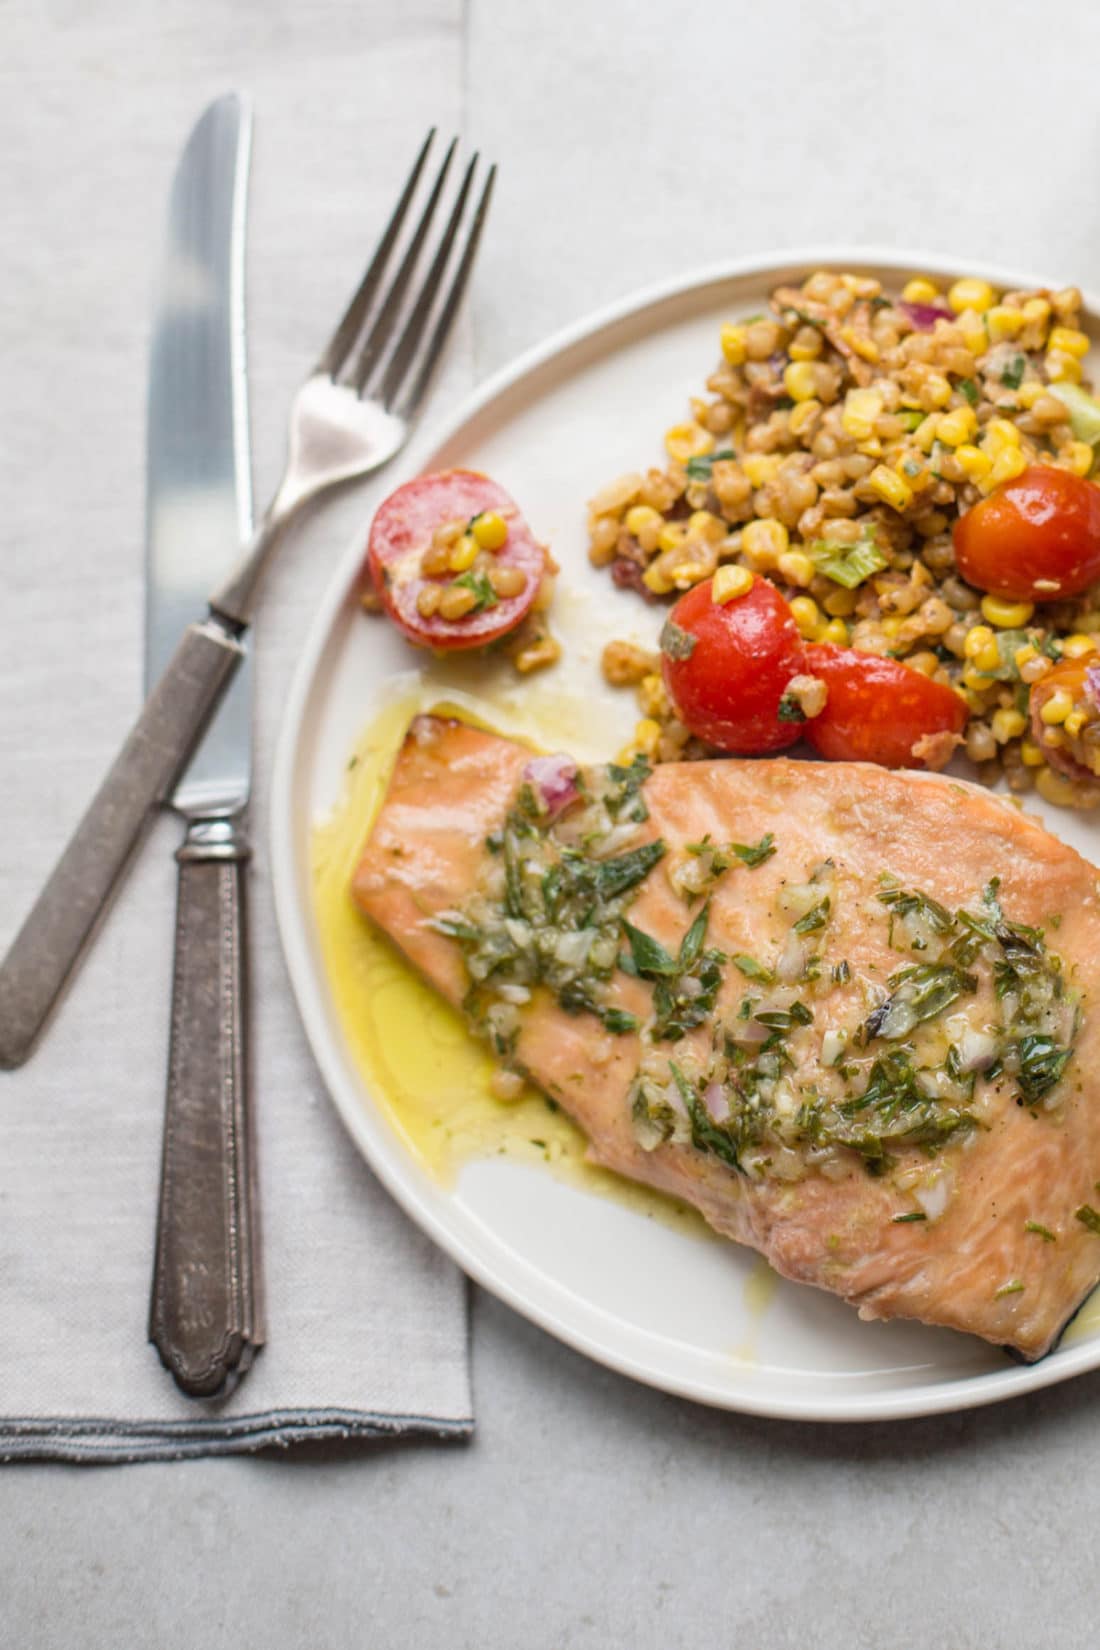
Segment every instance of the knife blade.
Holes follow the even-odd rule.
[[[245,826],[251,774],[251,682],[246,658],[169,802],[187,826],[178,854],[178,894],[163,1148],[149,1334],[180,1388],[191,1395],[212,1395],[236,1384],[262,1340],[256,1219],[246,1051],[246,936],[243,881],[249,852]],[[206,612],[207,593],[234,563],[252,530],[244,313],[244,248],[251,119],[245,100],[232,93],[208,106],[187,141],[173,181],[150,357],[146,446],[146,690],[158,682],[186,626]]]

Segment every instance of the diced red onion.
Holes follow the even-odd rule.
[[[532,758],[523,771],[523,778],[533,786],[547,811],[552,815],[559,813],[579,797],[580,793],[576,783],[577,767],[569,756],[561,754]]]
[[[895,306],[910,322],[915,329],[921,331],[931,331],[940,319],[952,320],[951,310],[934,305],[900,301]]]
[[[702,1097],[704,1105],[709,1116],[716,1123],[721,1123],[727,1120],[730,1110],[729,1098],[725,1089],[722,1084],[713,1081],[704,1089]]]
[[[1100,709],[1100,665],[1094,664],[1087,667],[1085,673],[1085,693],[1094,708]]]

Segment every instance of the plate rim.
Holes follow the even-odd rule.
[[[349,1094],[331,1043],[310,952],[308,917],[298,898],[295,835],[295,777],[304,719],[331,634],[351,595],[363,562],[365,529],[361,529],[334,566],[302,644],[280,720],[271,778],[269,846],[277,929],[298,1015],[330,1100],[370,1170],[409,1217],[467,1275],[518,1313],[593,1361],[660,1391],[734,1413],[786,1420],[843,1423],[904,1419],[981,1407],[1053,1385],[1100,1366],[1100,1334],[1073,1347],[1056,1350],[1038,1363],[985,1371],[924,1388],[905,1386],[869,1393],[770,1396],[766,1390],[729,1392],[703,1379],[663,1375],[627,1350],[608,1345],[541,1301],[533,1301],[481,1257],[437,1215],[416,1184],[416,1175],[428,1176],[379,1111],[368,1113],[359,1094]],[[430,421],[386,472],[387,492],[419,472],[489,406],[552,361],[620,324],[728,281],[758,276],[762,282],[803,269],[887,270],[893,275],[924,273],[956,278],[964,271],[1001,288],[1045,286],[1056,290],[1067,283],[926,250],[864,246],[815,245],[767,250],[751,256],[707,264],[637,288],[559,328],[494,371],[441,419]],[[1100,316],[1100,302],[1082,288],[1085,313]],[[389,1147],[402,1163],[390,1162]]]

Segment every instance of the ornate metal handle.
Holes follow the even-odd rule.
[[[169,796],[221,695],[244,654],[242,644],[213,619],[189,627],[0,968],[0,1067],[11,1068],[23,1064],[91,933],[143,831],[153,806]]]
[[[246,971],[243,883],[249,849],[237,821],[193,822],[179,853],[179,892],[163,1154],[149,1336],[183,1392],[207,1397],[232,1387],[248,1367],[262,1339],[256,1215],[245,1055]]]

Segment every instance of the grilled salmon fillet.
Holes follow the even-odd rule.
[[[457,720],[420,716],[411,726],[353,880],[353,899],[500,1054],[562,1104],[584,1130],[597,1163],[694,1204],[719,1233],[759,1251],[781,1275],[837,1293],[867,1318],[908,1317],[973,1333],[1032,1361],[1045,1353],[1100,1277],[1100,1012],[1100,902],[1096,869],[1006,802],[970,784],[861,764],[729,760],[578,770]]]

